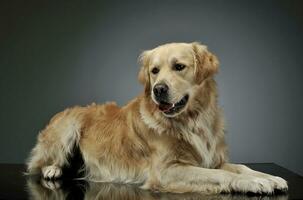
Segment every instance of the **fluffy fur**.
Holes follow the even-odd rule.
[[[93,104],[85,107],[76,107],[68,109],[54,116],[48,125],[39,135],[37,144],[32,151],[28,161],[28,170],[29,174],[42,173],[45,178],[57,178],[61,176],[63,166],[68,164],[67,158],[71,153],[74,146],[78,146],[82,155],[86,174],[85,178],[94,181],[107,182],[138,183],[145,189],[179,193],[191,192],[215,193],[236,191],[240,192],[273,193],[274,189],[287,190],[287,182],[281,178],[254,171],[243,165],[229,164],[227,156],[227,148],[224,138],[224,124],[221,111],[217,104],[217,93],[216,84],[213,77],[218,70],[219,63],[215,55],[208,51],[206,46],[196,43],[173,43],[160,46],[154,49],[143,52],[140,58],[141,67],[138,78],[145,88],[143,93],[121,108],[114,103],[107,103],[103,105],[97,105]],[[155,84],[164,82],[169,85],[170,99],[172,103],[178,102],[184,94],[189,94],[189,99],[185,107],[180,111],[171,115],[167,115],[159,109],[152,90]],[[172,67],[175,63],[181,63],[186,67],[181,71],[175,71]],[[152,74],[151,70],[156,66],[160,71],[156,74]]]

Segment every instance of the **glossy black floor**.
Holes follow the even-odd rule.
[[[129,185],[106,183],[89,183],[84,181],[74,180],[71,177],[72,173],[68,174],[65,178],[57,181],[49,181],[35,177],[28,177],[23,175],[24,169],[24,165],[8,164],[0,164],[0,199],[44,199],[48,200],[61,199],[83,199],[92,200],[111,199],[134,200],[148,199],[149,200],[163,199],[168,200],[206,200],[210,199],[221,200],[226,200],[230,199],[235,200],[241,199],[242,200],[246,199],[253,200],[261,199],[272,200],[276,199],[280,200],[289,199],[303,199],[303,177],[300,176],[286,169],[272,163],[265,163],[261,164],[246,164],[254,169],[283,177],[289,182],[289,191],[286,193],[278,193],[273,196],[245,194],[228,194],[212,195],[190,194],[175,194],[151,192],[139,189],[136,185]]]

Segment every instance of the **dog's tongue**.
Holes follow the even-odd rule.
[[[159,104],[159,109],[162,111],[167,111],[173,107],[173,104],[170,104],[167,103],[163,104]]]

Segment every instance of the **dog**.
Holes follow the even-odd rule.
[[[214,76],[218,72],[219,62],[216,56],[208,50],[206,46],[196,42],[191,43],[171,43],[162,45],[150,50],[144,51],[139,58],[140,68],[138,79],[144,86],[144,91],[137,97],[121,108],[111,102],[100,105],[93,104],[85,107],[78,106],[64,110],[54,116],[44,130],[39,133],[37,144],[33,149],[27,163],[27,170],[29,174],[39,174],[48,179],[58,179],[62,174],[62,167],[68,164],[68,157],[72,156],[73,148],[78,146],[84,162],[85,179],[90,181],[103,182],[113,182],[139,184],[141,188],[154,191],[178,193],[195,192],[213,194],[217,193],[240,192],[264,193],[271,194],[276,190],[286,191],[288,187],[287,182],[282,178],[259,172],[240,164],[232,164],[228,162],[228,153],[224,135],[224,121],[222,112],[217,103],[218,95]]]

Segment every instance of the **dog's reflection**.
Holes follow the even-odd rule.
[[[99,183],[75,181],[53,181],[41,179],[36,179],[30,178],[27,182],[29,193],[30,199],[35,200],[56,200],[70,199],[101,200],[105,199],[108,200],[174,200],[261,200],[284,200],[288,199],[288,195],[284,194],[269,196],[252,196],[240,194],[231,194],[209,195],[198,194],[192,193],[182,194],[160,193],[151,192],[146,190],[143,190],[136,186],[132,185],[119,184],[109,183]]]

